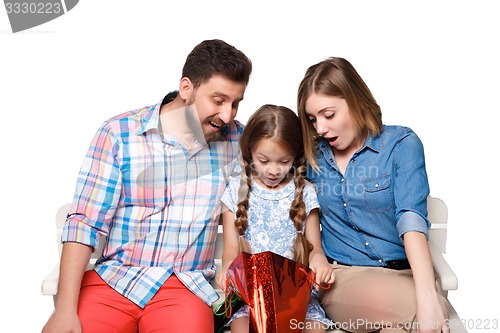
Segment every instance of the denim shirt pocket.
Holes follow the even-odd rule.
[[[365,204],[369,212],[374,213],[380,213],[388,211],[394,209],[394,202],[393,204],[390,182],[390,174],[384,174],[380,176],[375,178],[370,178],[362,180],[364,191],[364,198]]]

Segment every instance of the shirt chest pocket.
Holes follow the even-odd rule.
[[[122,198],[125,205],[150,206],[157,206],[162,207],[166,205],[165,191],[169,184],[166,174],[166,169],[163,161],[150,162],[148,163],[142,160],[133,160],[128,163],[124,163],[121,170],[122,174],[123,189]]]
[[[369,212],[374,213],[379,213],[394,209],[394,204],[392,198],[392,191],[389,174],[388,174],[377,177],[378,178],[364,179],[362,182],[364,193],[363,193],[365,204]]]

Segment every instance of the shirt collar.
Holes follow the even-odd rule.
[[[251,176],[251,180],[252,184],[251,193],[266,200],[277,201],[283,199],[292,195],[294,195],[295,191],[295,185],[293,177],[289,181],[284,187],[278,190],[272,190],[266,189],[257,184],[253,176]]]
[[[363,146],[360,151],[366,148],[368,148],[378,153],[380,152],[381,148],[381,141],[380,136],[375,137],[371,136],[368,136]]]
[[[137,134],[141,135],[150,130],[155,129],[159,133],[161,132],[159,126],[159,117],[161,106],[170,102],[178,95],[178,90],[170,92],[156,104],[149,107],[145,108],[140,112],[138,114],[139,119],[138,120],[140,124]]]
[[[153,129],[160,133],[159,128],[159,113],[161,106],[161,100],[157,104],[147,107],[146,107],[137,114],[139,126],[137,131],[137,135],[141,135]]]

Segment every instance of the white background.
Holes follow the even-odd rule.
[[[492,270],[498,267],[499,207],[499,171],[496,163],[499,102],[500,55],[498,46],[500,23],[496,1],[233,1],[178,1],[82,0],[75,8],[60,18],[25,32],[12,34],[5,10],[0,7],[0,168],[2,196],[0,202],[1,243],[1,298],[4,309],[0,315],[0,332],[39,332],[52,310],[52,298],[40,294],[41,281],[57,262],[54,216],[59,206],[71,200],[79,167],[91,139],[102,121],[121,112],[155,103],[169,91],[177,88],[186,54],[203,39],[221,38],[243,50],[253,61],[254,71],[238,116],[243,123],[263,103],[282,104],[294,109],[297,86],[307,67],[329,56],[343,56],[352,63],[366,82],[382,108],[384,123],[405,125],[413,128],[423,141],[432,195],[442,198],[448,205],[450,218],[447,259],[459,278],[459,289],[449,295],[458,312],[479,333],[489,320],[500,320],[498,282]]]

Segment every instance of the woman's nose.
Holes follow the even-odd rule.
[[[325,125],[323,121],[317,119],[315,128],[318,135],[319,135],[323,137],[324,136],[328,133],[328,127],[326,126]]]

